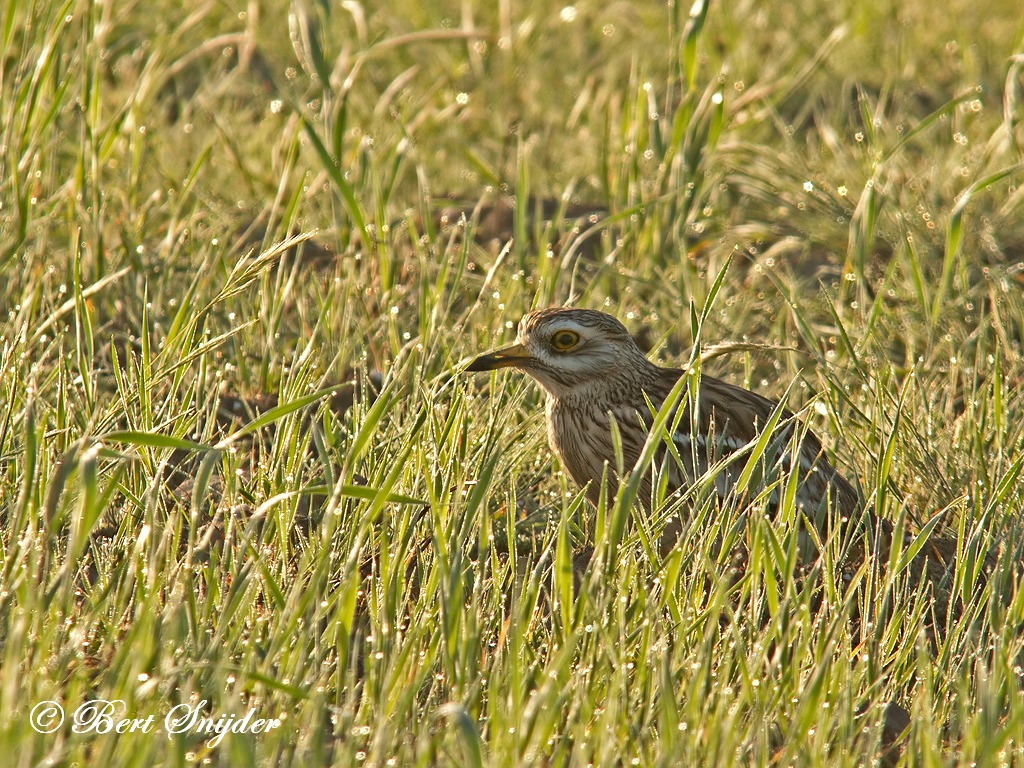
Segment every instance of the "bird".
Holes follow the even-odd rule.
[[[771,489],[764,509],[769,516],[778,512],[781,486],[795,473],[797,484],[794,504],[802,513],[798,530],[801,551],[813,559],[831,536],[838,535],[844,562],[839,564],[846,582],[869,560],[884,567],[895,544],[906,548],[914,538],[910,529],[877,515],[853,484],[829,460],[818,437],[776,401],[702,372],[695,397],[680,396],[665,424],[677,426],[670,435],[674,452],[663,446],[640,481],[637,498],[648,513],[653,510],[659,485],[666,487],[663,502],[687,493],[706,477],[723,503],[757,500],[767,488],[739,486],[744,453],[749,454],[767,424],[775,424],[761,457],[765,470],[756,476]],[[647,359],[623,324],[611,314],[589,309],[560,307],[535,310],[521,318],[515,345],[476,356],[465,368],[469,373],[515,368],[536,380],[547,394],[546,415],[548,441],[569,475],[595,507],[601,503],[603,485],[606,499],[614,499],[621,483],[619,453],[624,476],[638,464],[656,415],[687,373],[685,369],[660,367]],[[914,577],[932,583],[934,623],[944,625],[950,601],[950,578],[957,556],[957,542],[939,526],[934,526],[906,565]],[[662,531],[658,552],[667,556],[677,541],[682,527],[678,517]],[[991,573],[996,564],[996,552],[983,552],[984,573]]]
[[[794,475],[797,482],[795,504],[803,513],[801,527],[816,527],[821,543],[834,531],[842,535],[844,562],[838,564],[844,581],[854,582],[854,573],[870,563],[884,569],[895,544],[910,545],[912,532],[878,516],[854,485],[829,460],[818,437],[777,401],[701,372],[694,397],[680,390],[680,379],[690,374],[685,369],[661,367],[650,361],[621,322],[610,314],[590,309],[561,307],[535,310],[521,318],[515,345],[476,356],[465,369],[471,373],[513,368],[530,375],[546,392],[547,439],[567,472],[594,506],[614,497],[627,474],[638,466],[657,414],[671,397],[676,397],[665,424],[674,426],[667,438],[673,443],[656,454],[639,485],[638,500],[649,513],[657,500],[654,491],[660,478],[667,499],[688,492],[706,476],[722,502],[762,499],[761,489],[739,486],[744,457],[772,425],[761,459],[768,467],[757,477],[775,488],[767,496],[766,513],[778,512],[781,485]],[[933,531],[907,564],[914,584],[921,580],[931,583],[929,591],[908,594],[931,594],[931,609],[924,620],[928,634],[936,643],[951,611],[958,615],[963,607],[950,591],[950,578],[957,556],[957,541]],[[899,753],[888,751],[910,724],[910,712],[891,702],[885,706],[882,751],[888,761]],[[659,549],[662,555],[670,551],[680,530],[664,531]],[[986,576],[997,566],[995,552],[982,553]],[[852,602],[851,619],[855,627],[861,627],[859,603]],[[592,547],[573,566],[588,569]],[[739,568],[732,568],[734,577],[745,568],[741,552]]]
[[[607,498],[613,498],[619,487],[617,443],[621,446],[621,467],[630,471],[638,462],[656,415],[687,371],[663,367],[650,362],[621,322],[609,313],[583,308],[548,308],[529,312],[519,323],[517,344],[476,357],[466,368],[472,373],[515,367],[535,379],[547,393],[546,417],[548,441],[569,475],[596,507],[606,483]],[[651,511],[657,471],[667,473],[667,495],[684,493],[711,471],[715,489],[722,501],[737,494],[737,483],[744,465],[742,453],[749,452],[765,426],[777,415],[776,428],[761,458],[771,465],[760,475],[766,482],[787,477],[790,470],[797,473],[796,505],[825,524],[831,510],[848,519],[862,508],[861,496],[854,485],[840,474],[824,453],[820,440],[785,409],[776,415],[778,403],[756,393],[707,374],[701,374],[696,398],[679,397],[667,424],[677,426],[670,436],[675,451],[663,448],[640,483],[638,497],[643,506]],[[771,491],[769,505],[778,505],[779,487]],[[792,459],[795,432],[797,461]]]

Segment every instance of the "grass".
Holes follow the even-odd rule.
[[[1020,540],[1024,357],[1022,47],[1018,4],[827,3],[710,5],[497,3],[106,3],[7,0],[0,18],[0,742],[12,765],[859,765],[886,758],[912,765],[1006,765],[1024,761],[1021,659],[1024,603],[1009,570]],[[950,585],[965,607],[930,643],[925,631],[930,602],[905,576],[870,562],[848,587],[825,557],[821,593],[793,578],[794,525],[700,505],[688,513],[679,547],[664,560],[649,546],[660,524],[613,502],[595,516],[547,451],[538,392],[518,376],[473,377],[458,372],[469,355],[507,340],[526,309],[570,300],[619,315],[661,361],[685,362],[698,332],[702,343],[738,342],[707,354],[702,369],[780,397],[787,391],[877,512],[921,532],[910,546],[926,546],[936,512],[962,553]],[[281,718],[269,733],[226,736],[216,747],[196,734],[74,732],[71,711],[95,699],[123,701],[114,715],[162,722],[174,705],[207,703],[203,712]],[[879,752],[885,702],[896,702],[912,715],[898,755]],[[69,720],[52,735],[31,728],[30,710],[45,699],[64,704]],[[473,237],[505,195],[514,217],[496,246]],[[751,565],[735,585],[714,540],[745,542]],[[581,223],[534,215],[542,198],[564,212],[578,204],[598,212]],[[574,582],[571,556],[586,543],[597,547],[598,566]],[[464,228],[437,218],[450,196],[469,201]],[[1002,546],[1001,570],[981,579],[979,553]]]

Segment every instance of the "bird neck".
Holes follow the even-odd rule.
[[[640,355],[637,359],[606,369],[601,375],[576,384],[569,389],[558,392],[548,390],[549,397],[553,404],[563,403],[607,410],[607,406],[623,402],[643,402],[643,392],[652,397],[656,394],[661,369]]]

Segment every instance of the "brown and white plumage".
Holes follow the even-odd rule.
[[[585,309],[555,308],[530,312],[521,321],[516,345],[477,357],[466,370],[487,371],[508,367],[521,369],[541,384],[547,393],[547,422],[549,441],[572,479],[586,490],[589,501],[598,505],[603,478],[608,484],[608,499],[614,498],[620,480],[611,424],[614,418],[621,440],[623,476],[636,466],[655,416],[685,371],[657,366],[646,359],[620,321],[605,313]],[[895,542],[905,547],[911,534],[866,510],[856,489],[829,462],[818,439],[788,412],[783,410],[762,457],[761,487],[746,487],[744,499],[754,498],[769,483],[779,482],[769,497],[769,507],[777,502],[780,486],[796,473],[796,504],[824,540],[838,533],[846,551],[842,568],[847,580],[876,553],[875,563],[884,565]],[[747,459],[740,455],[735,462],[721,461],[738,451],[747,452],[775,411],[777,403],[745,389],[704,374],[699,379],[696,417],[690,417],[690,400],[684,392],[675,406],[684,412],[666,423],[679,425],[671,437],[676,456],[665,450],[655,456],[639,487],[639,500],[651,510],[653,478],[657,472],[667,473],[667,494],[685,493],[711,468],[717,493],[724,500],[737,493],[734,485]],[[956,540],[933,535],[908,565],[912,574],[933,584],[933,614],[938,626],[944,625],[949,604],[949,576],[957,548]],[[663,531],[660,550],[666,554],[681,531],[674,523]],[[792,468],[789,450],[797,444],[798,465]],[[986,571],[994,564],[993,553],[985,554]]]
[[[520,322],[517,345],[478,358],[468,368],[474,372],[514,366],[534,377],[548,393],[547,422],[549,441],[572,479],[587,490],[587,497],[596,504],[601,492],[602,477],[607,477],[609,497],[614,495],[619,482],[612,430],[613,419],[621,437],[622,465],[627,473],[638,461],[657,409],[661,407],[684,372],[650,363],[622,324],[611,315],[588,309],[556,308],[531,312]],[[758,394],[704,374],[700,380],[695,419],[685,394],[677,403],[684,413],[668,421],[679,425],[671,437],[679,460],[663,450],[654,470],[666,472],[668,492],[684,491],[719,461],[752,444],[778,405]],[[860,503],[857,491],[829,463],[816,436],[805,430],[799,442],[797,504],[811,515],[832,507],[845,516],[854,515]],[[801,428],[790,413],[784,411],[765,455],[775,470],[788,471],[793,431]],[[743,457],[719,469],[713,480],[720,496],[728,497],[744,463]],[[640,485],[640,500],[650,508],[652,483],[650,471]]]
[[[656,415],[686,372],[655,365],[648,360],[619,321],[605,313],[582,309],[545,309],[527,314],[520,323],[517,344],[474,359],[468,371],[488,371],[511,366],[527,373],[547,391],[547,436],[567,472],[597,506],[605,481],[609,500],[613,498],[623,477],[637,465]],[[839,564],[843,581],[858,590],[884,583],[885,598],[852,600],[851,621],[861,627],[862,610],[884,622],[895,594],[933,599],[922,621],[934,639],[964,607],[950,585],[958,545],[955,539],[931,535],[909,560],[898,558],[910,579],[905,589],[870,577],[895,562],[893,548],[906,548],[911,534],[866,510],[858,492],[829,462],[818,439],[787,411],[782,411],[764,452],[762,482],[779,482],[768,501],[776,504],[781,484],[796,476],[796,504],[804,513],[799,532],[801,551],[812,556],[815,548],[805,549],[807,524],[817,529],[819,541],[840,539],[842,555]],[[755,393],[704,374],[694,399],[683,392],[667,425],[679,425],[668,437],[676,451],[664,450],[655,456],[639,487],[639,499],[649,511],[652,507],[654,478],[661,471],[669,494],[687,492],[702,475],[711,472],[717,493],[724,501],[736,494],[736,481],[747,460],[742,456],[730,464],[729,455],[749,449],[776,413],[778,404]],[[886,706],[885,748],[893,744],[911,721],[909,713],[897,704]],[[660,553],[667,554],[681,532],[675,520],[662,531]],[[745,570],[749,562],[741,544],[733,552],[730,577]],[[587,547],[572,561],[578,575],[588,569],[594,549]],[[994,551],[982,554],[986,573],[997,565]],[[616,456],[612,422],[619,432],[622,457]],[[747,487],[746,499],[763,489]],[[801,570],[800,580],[817,569]],[[797,463],[789,456],[795,449]]]

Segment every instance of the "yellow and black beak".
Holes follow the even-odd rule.
[[[516,344],[509,347],[479,356],[469,364],[465,370],[471,372],[489,371],[507,367],[521,367],[533,358],[522,344]]]

